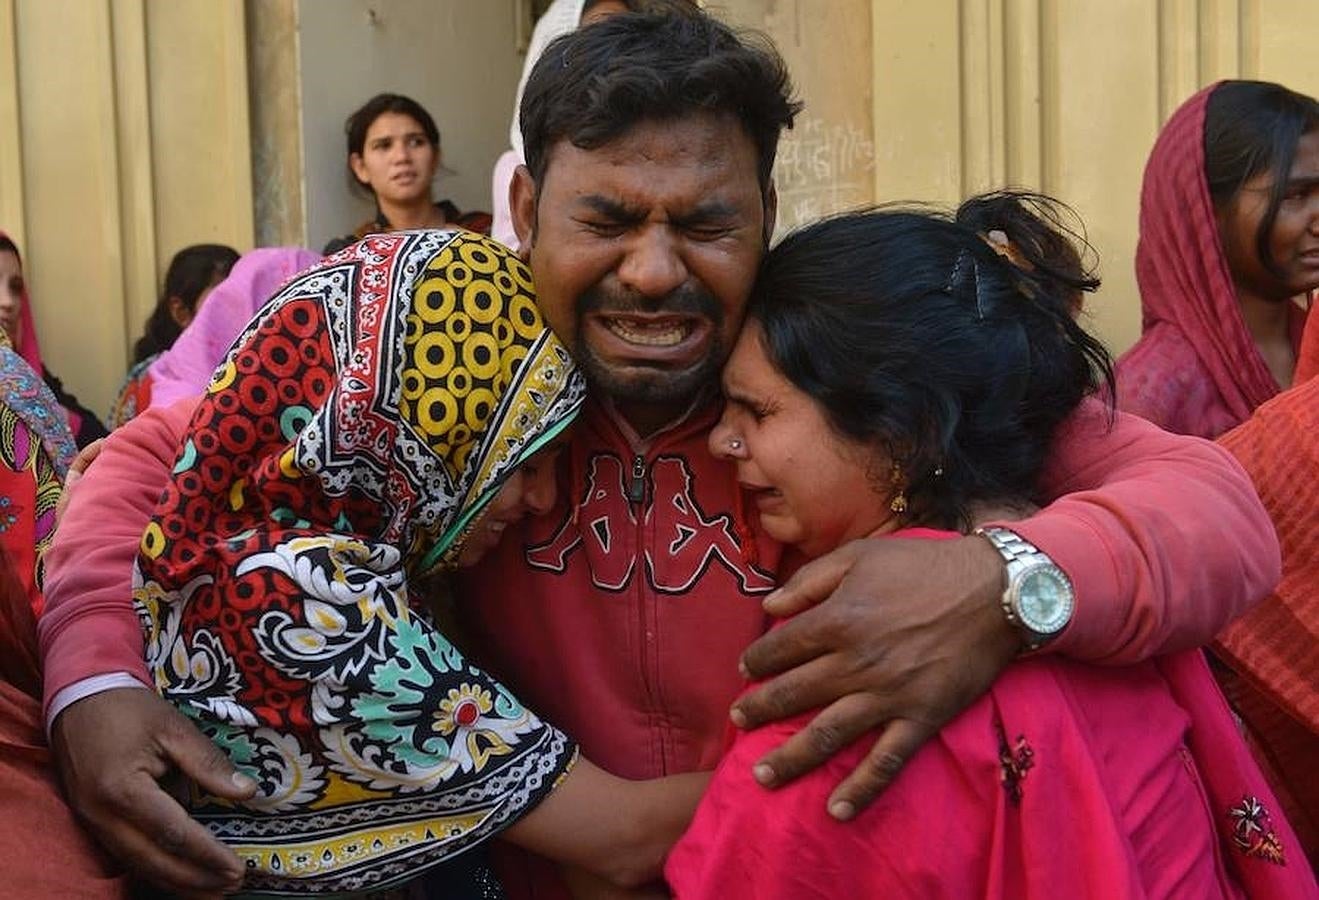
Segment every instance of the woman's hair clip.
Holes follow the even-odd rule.
[[[1004,230],[994,229],[980,236],[994,252],[1007,260],[1020,270],[1027,272],[1034,272],[1034,267],[1031,263],[1010,240]]]
[[[1018,291],[1029,299],[1034,300],[1036,296],[1036,286],[1032,277],[1035,272],[1035,267],[1008,237],[1005,231],[998,229],[994,229],[980,235],[987,245],[998,255],[1006,260],[1023,276],[1014,279]]]

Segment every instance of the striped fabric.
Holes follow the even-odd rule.
[[[1283,554],[1283,579],[1274,594],[1220,635],[1217,651],[1238,674],[1224,679],[1224,687],[1257,739],[1262,751],[1294,802],[1290,816],[1313,862],[1319,863],[1319,780],[1313,776],[1319,760],[1319,377],[1299,378],[1319,374],[1319,320],[1311,320],[1304,337],[1303,352],[1297,367],[1298,384],[1260,407],[1249,421],[1219,438],[1249,472],[1275,524]]]

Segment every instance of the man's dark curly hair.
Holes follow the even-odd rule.
[[[698,113],[724,113],[738,119],[757,148],[760,189],[768,190],[780,132],[790,127],[802,104],[792,98],[792,87],[785,64],[768,39],[740,34],[699,10],[677,3],[664,12],[622,13],[558,38],[547,47],[528,79],[520,110],[526,162],[536,184],[542,184],[551,148],[562,138],[585,150],[600,148],[642,122],[674,120]]]

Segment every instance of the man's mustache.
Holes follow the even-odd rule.
[[[623,314],[632,313],[667,313],[702,316],[717,325],[722,322],[724,314],[723,307],[709,291],[690,285],[684,285],[660,297],[649,297],[633,291],[619,291],[597,284],[580,295],[577,304],[578,315],[609,313]]]

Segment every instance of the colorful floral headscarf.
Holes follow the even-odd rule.
[[[499,244],[466,231],[418,231],[376,236],[343,250],[286,284],[240,336],[197,410],[157,515],[143,537],[134,592],[147,634],[149,668],[162,695],[184,709],[260,786],[256,800],[237,806],[199,796],[192,812],[249,862],[248,889],[319,893],[375,888],[409,877],[508,825],[549,791],[574,758],[574,746],[460,654],[409,602],[410,582],[455,557],[477,514],[511,471],[571,422],[584,398],[582,377],[536,310],[528,270]]]

